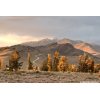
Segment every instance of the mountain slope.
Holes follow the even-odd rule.
[[[65,39],[61,39],[63,40],[59,40],[58,43],[59,44],[64,44],[69,43],[73,45],[76,49],[80,49],[81,50],[89,53],[93,55],[100,55],[100,46],[96,45],[94,45],[87,43],[84,42],[79,40],[73,41],[75,40]]]
[[[55,39],[47,39],[49,38],[38,41],[33,41],[24,43],[21,45],[34,47],[41,46],[45,46],[49,44],[57,42],[57,40]]]
[[[98,45],[91,44],[83,42],[84,41],[76,40],[72,40],[64,38],[64,39],[59,40],[55,39],[50,40],[52,39],[45,39],[38,41],[27,42],[22,44],[22,45],[27,46],[36,47],[40,46],[44,46],[48,45],[52,43],[56,43],[56,41],[59,45],[62,44],[70,43],[71,44],[77,49],[79,49],[85,52],[87,52],[93,55],[97,55],[96,56],[100,55],[100,46]]]
[[[99,55],[99,52],[96,50],[95,50],[93,46],[87,43],[79,43],[73,46],[76,48],[82,50],[91,54],[95,55]]]

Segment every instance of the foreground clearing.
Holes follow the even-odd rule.
[[[95,73],[91,74],[92,73],[87,73],[71,72],[72,73],[64,72],[66,73],[60,72],[41,72],[37,73],[30,71],[26,71],[12,72],[4,71],[0,71],[0,82],[3,83],[85,83],[83,82],[88,83],[88,82],[91,83],[99,83],[100,81],[100,75],[99,73]]]

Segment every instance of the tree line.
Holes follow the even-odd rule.
[[[58,71],[65,72],[93,72],[91,73],[95,72],[99,72],[100,68],[100,64],[95,64],[95,63],[94,59],[90,57],[87,53],[83,53],[85,54],[79,56],[78,58],[78,62],[77,66],[76,64],[69,64],[68,59],[69,58],[65,56],[61,56],[59,52],[57,51],[55,51],[53,55],[49,54],[47,56],[46,60],[44,60],[42,65],[41,69],[37,66],[34,66],[31,60],[31,55],[29,50],[28,48],[27,58],[28,66],[28,70],[33,70],[37,71],[37,72],[41,70],[41,71],[46,71],[50,72],[53,71],[60,72]],[[21,68],[23,64],[23,62],[20,62],[20,59],[21,57],[19,53],[15,48],[14,50],[9,57],[9,63],[10,64],[6,65],[6,69],[10,71],[18,71],[20,68],[21,70]],[[0,69],[2,64],[1,60],[0,58]]]
[[[87,53],[83,53],[85,54],[79,56],[78,59],[78,64],[77,65],[75,64],[69,64],[68,59],[68,57],[64,56],[60,56],[59,52],[57,51],[56,50],[54,54],[52,59],[51,54],[48,54],[47,58],[43,63],[42,70],[45,71],[54,71],[69,72],[91,72],[91,73],[95,72],[99,72],[100,68],[100,64],[95,64],[95,63],[94,59],[90,57]]]

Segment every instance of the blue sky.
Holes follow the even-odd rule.
[[[80,17],[78,16],[74,17],[66,16],[64,17],[60,16],[56,17],[58,16],[52,17],[54,16],[48,17],[35,17],[37,16],[31,17],[24,17],[18,16],[20,17],[0,17],[0,40],[1,46],[11,45],[28,41],[35,41],[40,40],[46,38],[56,38],[60,39],[63,38],[67,38],[75,40],[82,40],[88,42],[96,42],[100,41],[100,17],[84,17],[86,16]]]

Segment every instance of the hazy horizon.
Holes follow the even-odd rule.
[[[0,43],[1,43],[0,47],[9,46],[26,42],[32,41],[36,41],[47,38],[51,39],[55,38],[60,39],[65,38],[73,40],[80,40],[91,43],[95,43],[98,44],[100,40],[99,38],[100,36],[100,27],[99,29],[100,23],[100,17],[88,17],[82,16],[84,17],[75,16],[77,17],[65,16],[66,17],[60,16],[56,17],[58,16],[39,17],[33,16],[35,17],[28,17],[30,16],[24,17],[20,17],[22,16],[16,17],[2,17],[4,16],[0,17]]]

